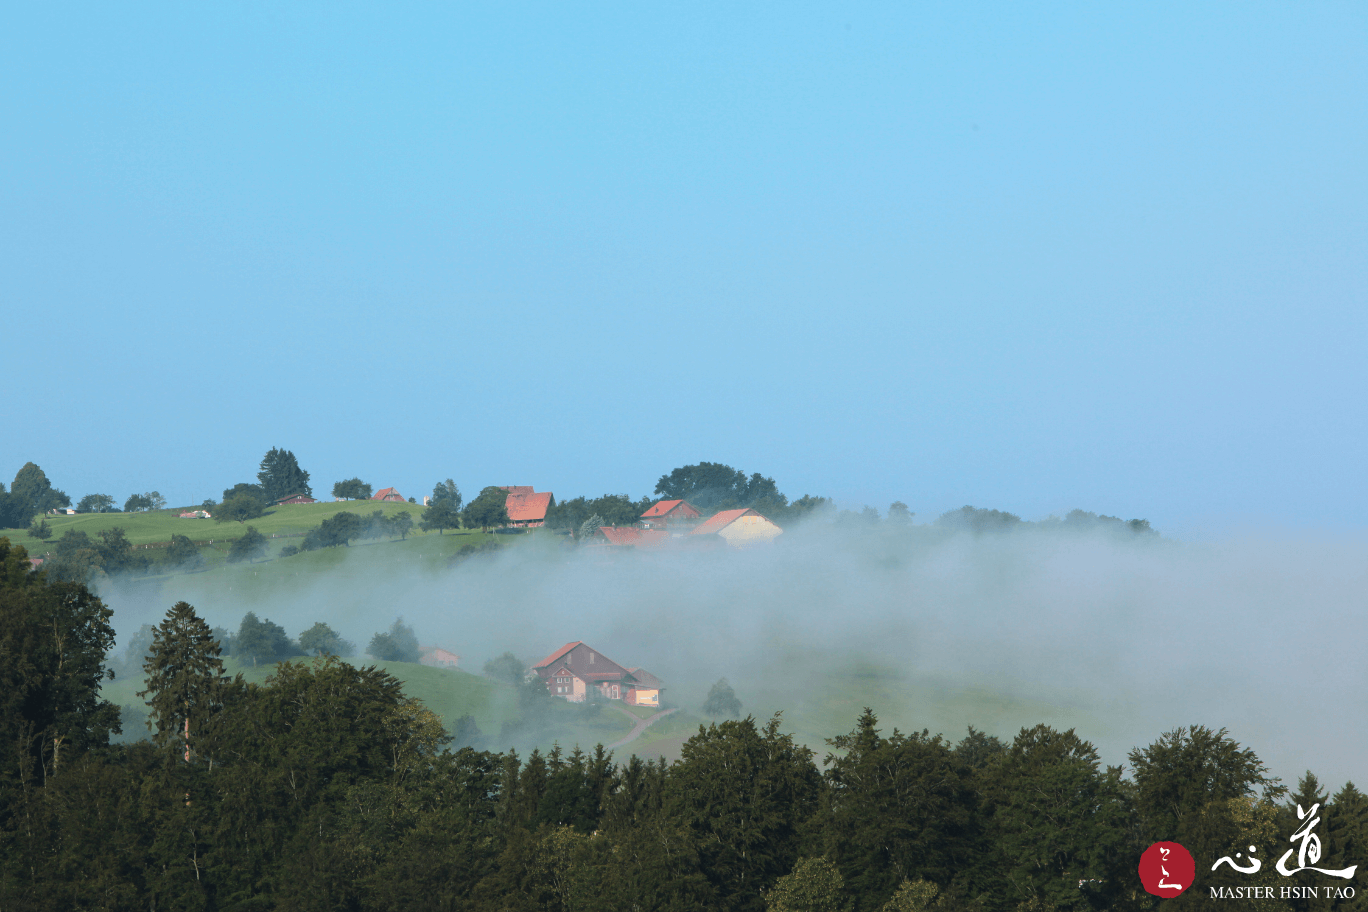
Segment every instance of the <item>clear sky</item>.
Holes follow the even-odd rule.
[[[33,459],[72,497],[160,490],[174,504],[197,502],[253,475],[270,446],[292,449],[322,495],[350,475],[418,497],[450,475],[468,497],[487,484],[531,484],[558,494],[646,493],[673,467],[706,459],[773,476],[788,495],[826,494],[855,507],[903,499],[923,519],[967,503],[1039,517],[1081,506],[1189,535],[1252,520],[1356,530],[1368,527],[1364,395],[1368,381],[1368,8],[1360,3],[1121,4],[18,4],[0,34],[0,366],[6,381],[0,479]]]

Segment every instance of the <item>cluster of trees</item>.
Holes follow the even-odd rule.
[[[121,715],[99,692],[112,671],[110,611],[84,587],[29,570],[24,552],[0,541],[0,908],[33,909],[564,910],[593,909],[760,910],[1145,910],[1202,906],[1211,887],[1325,884],[1317,874],[1283,878],[1272,863],[1302,824],[1295,809],[1320,805],[1316,866],[1333,869],[1360,863],[1368,838],[1368,798],[1349,783],[1332,795],[1309,773],[1290,796],[1253,753],[1221,730],[1182,727],[1129,754],[1129,774],[1101,764],[1093,746],[1073,733],[1035,725],[1006,742],[974,730],[957,743],[925,732],[885,732],[867,709],[848,732],[831,738],[824,765],[772,720],[734,719],[701,727],[674,764],[615,759],[604,750],[504,753],[448,748],[452,735],[388,673],[327,658],[281,665],[263,686],[227,676],[220,655],[226,632],[211,630],[184,601],[142,637],[151,741],[110,745]],[[1142,890],[1135,868],[1143,848],[1160,839],[1180,842],[1198,859],[1197,884],[1179,899],[1161,900]],[[244,619],[231,648],[284,651],[278,627]],[[1261,872],[1249,875],[1210,863],[1254,844],[1265,861]],[[1361,909],[1354,900],[1269,900],[1267,908]],[[320,624],[319,643],[336,636]]]
[[[349,546],[352,541],[374,539],[385,537],[405,539],[414,526],[412,515],[406,511],[386,516],[383,510],[376,510],[366,516],[344,511],[333,515],[305,534],[301,545],[286,547],[281,556],[290,556],[301,551],[319,550],[326,547]]]
[[[1031,528],[1047,531],[1078,532],[1103,532],[1125,537],[1158,537],[1157,531],[1144,519],[1123,520],[1119,518],[1075,509],[1062,518],[1053,517],[1037,522],[1025,521],[1015,514],[994,509],[984,509],[966,505],[959,509],[942,514],[935,522],[935,526],[953,531],[980,533],[1000,532]]]
[[[19,470],[7,492],[4,485],[0,482],[0,528],[22,529],[28,527],[35,514],[41,514],[53,509],[71,507],[71,500],[64,492],[54,487],[41,468],[29,461]]]

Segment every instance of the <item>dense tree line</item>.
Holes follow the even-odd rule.
[[[1319,804],[1321,868],[1354,865],[1368,843],[1368,799],[1350,784],[1331,795],[1308,773],[1290,799],[1255,755],[1220,730],[1181,728],[1130,754],[1130,775],[1100,764],[1095,748],[1072,732],[1036,725],[1006,743],[973,730],[957,744],[925,732],[884,732],[868,709],[849,732],[831,738],[824,763],[782,731],[781,718],[728,720],[700,728],[674,764],[612,757],[603,748],[498,753],[453,746],[440,721],[382,670],[349,665],[330,656],[279,665],[263,686],[224,674],[219,639],[184,601],[139,639],[152,740],[110,745],[121,724],[118,709],[100,698],[99,683],[128,665],[105,660],[113,641],[109,610],[82,585],[30,570],[24,551],[0,541],[0,909],[572,910],[893,910],[1154,909],[1162,902],[1141,890],[1134,870],[1143,847],[1161,839],[1183,843],[1199,860],[1197,885],[1169,907],[1201,906],[1210,886],[1284,884],[1270,863],[1257,875],[1207,870],[1213,858],[1256,844],[1271,861],[1299,826],[1295,805]],[[274,625],[252,618],[236,635],[239,652],[250,633],[269,648]],[[1362,909],[1362,897],[1313,908]],[[543,704],[551,699],[534,682],[520,687]],[[1266,908],[1312,908],[1274,900]]]

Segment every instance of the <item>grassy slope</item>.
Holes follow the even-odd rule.
[[[366,515],[379,508],[388,516],[407,510],[417,522],[423,509],[420,505],[364,501],[345,501],[272,507],[261,517],[244,524],[233,522],[217,522],[211,519],[181,519],[178,515],[184,508],[138,513],[87,514],[43,517],[54,532],[46,544],[21,530],[7,530],[2,533],[34,554],[41,553],[67,530],[85,531],[93,539],[101,532],[116,527],[123,528],[130,542],[140,544],[169,541],[174,533],[184,535],[196,541],[220,541],[239,537],[248,524],[266,536],[303,533],[335,514],[346,511]]]

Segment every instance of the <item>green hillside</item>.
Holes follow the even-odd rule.
[[[420,505],[369,501],[343,501],[270,507],[265,515],[244,524],[233,522],[217,522],[212,519],[180,518],[178,514],[198,507],[183,507],[147,512],[64,515],[43,517],[54,533],[46,544],[28,534],[26,530],[7,530],[3,533],[14,543],[21,544],[32,553],[39,553],[68,530],[84,531],[93,538],[103,531],[116,527],[123,528],[128,539],[133,544],[165,543],[175,534],[185,535],[194,541],[220,541],[239,537],[247,524],[267,536],[301,535],[337,513],[345,511],[365,515],[380,509],[387,517],[408,510],[417,524],[423,509]],[[424,535],[415,528],[414,535]]]

